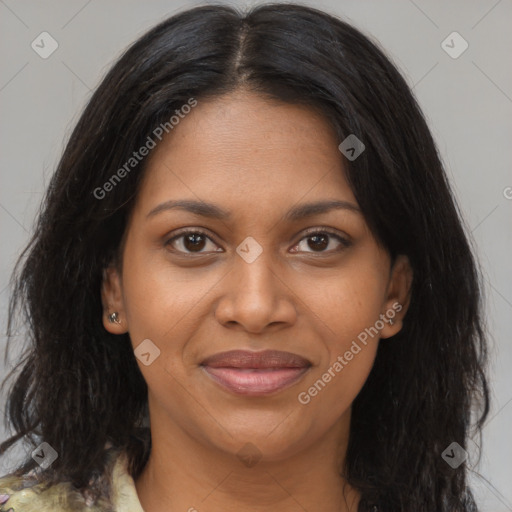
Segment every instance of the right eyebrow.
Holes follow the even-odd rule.
[[[227,219],[231,217],[231,214],[215,204],[201,201],[191,200],[171,200],[160,204],[154,208],[147,214],[147,218],[151,217],[165,211],[173,209],[180,209],[201,216],[219,219]]]

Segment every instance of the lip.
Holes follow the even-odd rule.
[[[216,382],[234,393],[249,396],[258,396],[271,394],[285,389],[291,386],[301,379],[311,366],[311,362],[299,355],[288,352],[270,350],[259,352],[255,352],[240,350],[234,350],[213,355],[204,360],[200,365],[206,374]]]
[[[294,353],[274,350],[267,350],[258,352],[243,350],[233,350],[225,352],[217,353],[205,359],[200,365],[215,368],[231,368],[254,369],[291,368],[302,368],[312,365],[310,361]]]

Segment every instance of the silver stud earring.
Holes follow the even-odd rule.
[[[118,312],[114,312],[109,315],[108,314],[108,318],[111,323],[115,323],[120,324],[119,317],[119,316]]]

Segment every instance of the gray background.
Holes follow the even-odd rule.
[[[511,152],[512,130],[512,70],[510,64],[512,5],[511,0],[459,1],[391,0],[383,1],[325,0],[308,3],[344,18],[380,44],[406,77],[427,117],[485,272],[487,319],[492,338],[491,371],[492,408],[484,433],[482,458],[471,483],[484,512],[512,511],[512,444],[510,440],[512,420],[512,347],[509,334],[512,311],[511,230],[512,196]],[[69,134],[91,92],[114,60],[128,44],[165,17],[200,2],[113,0],[31,1],[0,0],[1,75],[0,82],[1,133],[0,170],[0,321],[3,332],[9,291],[9,276],[16,258],[28,239],[42,195]],[[60,46],[49,58],[43,59],[31,48],[31,44],[42,31],[48,31]],[[440,44],[455,30],[469,43],[468,49],[457,58],[450,57]],[[16,355],[16,348],[3,367],[3,350],[6,340],[4,335],[0,340],[0,374],[4,374]],[[0,460],[0,475],[12,468],[16,453]],[[0,398],[0,415],[5,405],[3,394]],[[4,440],[7,434],[0,425],[0,439]],[[248,5],[252,3],[231,1],[235,5]],[[454,41],[455,50],[461,48],[460,41]],[[476,466],[472,455],[467,465]]]

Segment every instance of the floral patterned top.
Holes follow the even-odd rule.
[[[110,475],[112,502],[101,498],[94,505],[86,490],[83,494],[68,482],[60,482],[46,489],[38,481],[34,470],[21,477],[10,475],[0,477],[0,512],[144,512],[137,495],[134,481],[127,469],[127,460],[125,452],[112,448],[108,452],[108,467],[113,469]]]
[[[42,489],[43,484],[39,484],[34,469],[22,477],[11,475],[0,477],[0,512],[144,512],[138,497],[134,481],[127,469],[127,458],[125,452],[114,448],[107,448],[107,468],[111,468],[111,473],[107,476],[110,484],[112,499],[100,498],[96,503],[92,503],[92,499],[86,492],[82,493],[72,486],[70,482],[60,482],[46,489]],[[372,512],[379,512],[379,507],[360,503],[359,509],[368,510]]]

